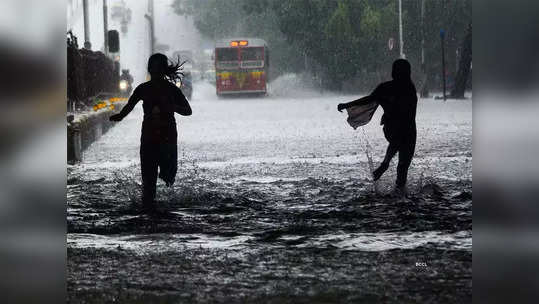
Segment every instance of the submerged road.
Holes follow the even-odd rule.
[[[410,198],[406,200],[388,197],[395,178],[396,157],[379,183],[376,192],[370,179],[368,153],[377,166],[387,146],[379,123],[382,110],[378,110],[370,124],[355,131],[346,123],[346,114],[335,111],[338,103],[353,100],[359,96],[318,95],[309,92],[253,99],[217,99],[210,84],[200,84],[195,87],[192,103],[193,117],[176,116],[178,124],[180,165],[176,184],[169,190],[160,180],[157,197],[161,212],[154,215],[140,214],[138,207],[140,187],[139,144],[142,110],[140,105],[84,153],[82,163],[68,167],[67,213],[68,231],[68,295],[71,302],[118,299],[157,302],[169,300],[236,302],[278,302],[295,300],[333,302],[350,301],[467,302],[471,297],[472,202],[472,101],[419,100],[417,117],[418,135],[416,154],[409,172]]]

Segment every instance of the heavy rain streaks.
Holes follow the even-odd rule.
[[[404,1],[404,33],[399,33],[399,2],[329,1],[198,1],[188,0],[87,2],[70,0],[70,17],[81,13],[80,3],[90,3],[91,13],[108,3],[110,12],[109,28],[118,31],[120,52],[107,53],[101,20],[90,13],[91,51],[82,49],[84,17],[70,18],[69,66],[78,80],[69,82],[69,147],[77,147],[77,136],[96,135],[86,141],[67,167],[67,281],[68,303],[128,302],[158,303],[179,302],[263,303],[420,302],[470,302],[472,290],[472,129],[471,58],[471,0],[448,6],[436,2]],[[407,196],[402,187],[395,191],[398,157],[393,159],[382,177],[374,183],[372,173],[382,161],[390,140],[380,124],[384,113],[386,128],[392,112],[385,98],[376,100],[378,108],[369,123],[356,129],[351,128],[341,105],[368,95],[383,81],[395,80],[386,91],[398,101],[417,102],[416,123],[399,125],[417,128],[417,140],[408,173]],[[172,121],[176,120],[177,144],[167,136],[167,156],[177,153],[178,171],[170,188],[159,178],[154,201],[141,177],[141,144],[160,166],[161,134],[175,134]],[[173,115],[175,95],[179,87],[192,109],[192,116]],[[181,62],[182,78],[177,79],[163,55]],[[392,62],[406,56],[406,73],[392,74]],[[438,28],[447,25],[447,45],[440,44]],[[113,81],[121,69],[127,69],[121,87]],[[97,77],[81,66],[92,60]],[[442,47],[447,47],[447,62],[438,62]],[[135,97],[145,103],[128,111]],[[438,94],[446,84],[450,90],[445,97]],[[409,136],[406,147],[414,146]],[[162,119],[167,131],[159,128]]]
[[[86,151],[82,163],[68,168],[68,212],[69,282],[80,291],[71,290],[70,297],[85,297],[97,292],[113,297],[106,281],[121,279],[115,286],[128,289],[124,296],[145,299],[159,298],[156,293],[136,291],[149,286],[172,297],[203,300],[213,293],[218,300],[230,299],[226,292],[234,290],[235,300],[304,295],[297,290],[281,289],[292,281],[318,295],[329,283],[331,293],[348,295],[349,300],[357,299],[353,289],[363,288],[376,295],[386,283],[398,285],[404,271],[421,286],[419,294],[428,298],[430,291],[426,286],[437,280],[449,280],[439,296],[465,298],[469,296],[471,241],[471,101],[420,100],[418,114],[418,133],[421,139],[411,168],[410,199],[387,197],[394,180],[394,168],[380,182],[382,195],[374,193],[364,146],[360,145],[368,137],[375,163],[379,162],[385,147],[377,125],[367,126],[364,134],[350,129],[344,122],[344,116],[334,110],[336,102],[354,97],[329,95],[297,98],[270,97],[255,99],[208,99],[213,86],[202,83],[195,87],[192,105],[195,116],[178,122],[180,159],[177,182],[171,190],[158,183],[158,213],[141,215],[139,165],[137,161],[141,114],[136,113],[112,129]],[[90,288],[84,280],[97,274],[105,276],[100,285]],[[397,288],[389,291],[389,298],[409,297],[408,293]],[[149,281],[143,270],[151,260],[153,280]],[[464,284],[461,293],[454,295],[454,284]],[[415,262],[427,262],[427,269],[416,269]],[[97,263],[87,259],[88,254],[101,257]],[[81,269],[79,263],[88,263],[93,267]],[[200,277],[215,276],[201,284]],[[336,300],[330,293],[327,300]]]

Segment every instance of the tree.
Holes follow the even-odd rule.
[[[338,6],[334,11],[324,28],[326,47],[326,55],[328,64],[327,69],[330,81],[330,87],[334,89],[339,89],[343,82],[355,75],[357,68],[352,55],[356,51],[357,39],[356,34],[353,30],[350,20],[350,14],[348,6],[345,1],[339,1]]]
[[[425,69],[427,81],[424,88],[427,91],[433,88],[441,88],[442,80],[439,75],[442,68],[440,57],[441,57],[440,30],[444,29],[446,34],[445,38],[446,56],[446,73],[450,75],[456,75],[457,58],[456,52],[462,39],[466,34],[466,30],[472,19],[471,0],[431,1],[425,0],[425,21],[424,25],[425,53]],[[408,46],[412,48],[407,50],[411,56],[407,59],[411,60],[412,66],[419,66],[420,62],[420,48],[414,47],[408,43]],[[420,20],[419,15],[417,18],[414,12],[420,12],[419,8],[415,9],[413,6],[415,1],[410,1],[407,5],[407,11],[414,14],[408,17],[409,22],[415,22],[414,20]],[[412,37],[408,37],[412,39],[411,43],[420,45],[419,40]],[[408,28],[415,26],[416,23],[411,23]]]
[[[398,57],[398,47],[388,51],[387,43],[390,38],[398,38],[397,9],[396,0],[295,0],[291,1],[273,0],[174,0],[173,6],[177,14],[193,16],[196,28],[204,35],[212,39],[218,39],[236,36],[247,36],[264,38],[268,42],[272,55],[272,69],[274,76],[282,73],[307,71],[322,77],[322,84],[328,88],[337,90],[350,79],[359,80],[364,89],[372,87],[377,82],[389,78],[391,62]],[[442,28],[446,31],[447,65],[451,75],[457,74],[456,50],[466,33],[466,27],[471,21],[471,0],[425,1],[425,19],[423,32],[421,28],[421,0],[403,2],[404,40],[404,53],[412,65],[413,79],[427,78],[430,86],[437,86],[441,82],[436,77],[441,73],[439,32]],[[425,74],[429,77],[418,77],[421,70],[421,42],[424,38],[425,44]]]
[[[472,60],[472,24],[470,23],[468,27],[467,34],[464,39],[462,43],[461,49],[461,53],[459,65],[459,69],[456,76],[455,85],[451,93],[451,98],[463,99],[467,81],[470,73],[471,64]]]
[[[277,75],[293,71],[297,71],[303,69],[303,60],[302,53],[295,44],[289,43],[283,38],[284,34],[280,30],[277,20],[276,11],[272,8],[274,0],[229,0],[225,1],[217,0],[175,0],[172,5],[175,12],[181,16],[191,16],[196,27],[202,35],[213,40],[235,37],[255,37],[265,39],[270,47],[271,57],[270,79],[275,78]]]

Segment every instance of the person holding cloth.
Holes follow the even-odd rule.
[[[411,66],[407,60],[403,59],[397,59],[392,66],[392,76],[393,80],[385,82],[379,85],[370,95],[348,103],[342,103],[338,105],[338,112],[347,109],[349,116],[348,121],[352,127],[356,128],[369,122],[378,105],[382,107],[384,113],[381,120],[385,137],[389,144],[384,158],[380,165],[372,174],[375,181],[379,179],[388,168],[391,160],[396,153],[400,153],[397,168],[396,190],[406,194],[406,185],[408,170],[414,154],[417,134],[415,118],[417,105],[417,95],[415,86],[411,79]]]

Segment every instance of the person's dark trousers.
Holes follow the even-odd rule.
[[[171,186],[174,182],[177,169],[177,144],[165,143],[160,145],[148,144],[141,144],[140,151],[143,192],[142,200],[144,204],[150,204],[154,201],[156,193],[156,184],[159,170],[159,177],[166,182],[167,186]]]
[[[397,174],[396,187],[402,188],[406,186],[408,170],[414,155],[417,134],[415,127],[408,130],[407,131],[391,129],[384,126],[384,134],[389,143],[383,163],[387,166],[397,151],[399,155],[399,159],[397,167]]]
[[[153,204],[155,198],[156,192],[156,186],[158,171],[159,150],[157,146],[149,144],[141,144],[140,149],[141,168],[142,180],[143,191],[142,196],[142,201],[144,205],[149,205]]]
[[[406,138],[400,143],[398,151],[399,155],[399,159],[397,167],[397,174],[396,185],[398,188],[402,188],[406,186],[408,170],[414,155],[415,149],[416,138],[415,134],[407,138]]]
[[[177,169],[177,135],[175,123],[159,121],[155,122],[149,121],[143,123],[140,151],[142,180],[143,188],[142,200],[144,204],[149,205],[153,204],[156,194],[156,184],[159,170],[159,177],[165,181],[168,186],[173,185]]]

